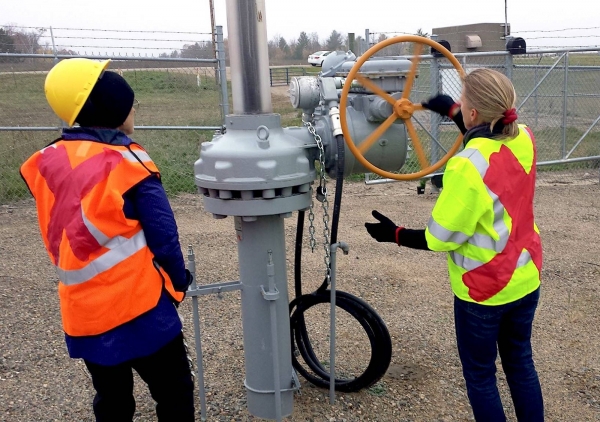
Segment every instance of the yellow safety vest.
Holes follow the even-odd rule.
[[[436,251],[447,251],[450,281],[454,294],[462,300],[489,305],[500,305],[515,301],[534,291],[539,287],[542,262],[542,251],[539,231],[534,221],[533,213],[536,167],[536,148],[533,133],[524,125],[519,125],[519,136],[509,140],[495,140],[481,137],[470,139],[464,150],[448,161],[443,180],[443,189],[434,208],[426,230],[426,238],[429,249]]]

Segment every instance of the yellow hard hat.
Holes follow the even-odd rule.
[[[72,58],[63,60],[54,66],[47,75],[45,82],[45,93],[47,101],[55,113],[70,126],[72,126],[101,74],[108,67],[110,60],[99,61],[83,58]]]

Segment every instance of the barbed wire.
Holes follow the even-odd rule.
[[[169,47],[153,47],[131,46],[103,46],[75,45],[57,44],[56,47],[58,49],[81,48],[85,48],[90,49],[92,48],[97,49],[126,49],[147,50],[163,50]],[[182,48],[172,48],[170,49],[182,50]]]
[[[538,33],[557,32],[561,32],[573,30],[595,30],[600,29],[600,27],[582,27],[578,28],[567,28],[548,30],[526,30],[516,31],[514,32],[521,33],[526,33],[533,32]]]
[[[569,36],[553,37],[549,36],[533,37],[527,37],[527,40],[544,39],[565,39],[586,38],[599,38],[600,36],[600,35],[582,35],[580,36]]]
[[[27,29],[48,30],[51,28],[54,30],[64,30],[81,31],[104,32],[132,33],[153,33],[176,34],[183,34],[206,35],[213,35],[209,32],[196,32],[174,31],[167,31],[145,30],[115,30],[111,29],[77,28],[46,27],[38,26],[34,27],[30,26],[8,25],[0,25],[0,27],[16,28]]]
[[[593,49],[596,48],[600,48],[600,45],[550,45],[546,46],[542,45],[536,45],[534,46],[527,46],[527,49],[528,53],[534,53],[536,48],[537,49],[560,49],[581,48],[589,48]]]
[[[211,40],[206,40],[172,39],[162,39],[140,38],[132,38],[110,37],[87,37],[79,36],[81,37],[73,36],[55,36],[54,39],[68,39],[91,40],[109,40],[132,41],[150,41],[173,42],[193,42],[191,43],[200,42],[211,42]],[[48,38],[48,36],[45,36],[41,38]]]

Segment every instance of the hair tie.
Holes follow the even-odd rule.
[[[513,108],[506,110],[503,114],[504,118],[502,120],[503,125],[507,125],[517,120],[518,116],[515,108]]]

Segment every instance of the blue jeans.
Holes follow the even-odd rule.
[[[543,399],[538,376],[534,366],[531,344],[532,324],[540,293],[540,288],[515,302],[498,306],[489,306],[464,301],[455,297],[454,303],[455,321],[458,351],[462,364],[468,395],[476,421],[493,422],[502,422],[506,420],[496,382],[496,359],[498,351],[507,380],[518,421],[529,422],[544,421]]]

